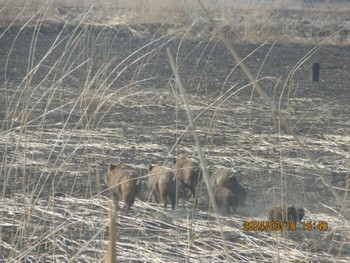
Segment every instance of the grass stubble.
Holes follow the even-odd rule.
[[[1,37],[30,9],[35,12],[19,29],[18,36],[34,21],[30,56],[26,75],[16,89],[7,82],[9,59],[14,52],[15,39],[9,52],[5,68],[3,112],[4,117],[1,134],[3,148],[1,174],[2,178],[1,245],[0,254],[10,262],[21,261],[25,259],[35,261],[72,261],[77,260],[89,262],[103,258],[107,244],[108,210],[110,223],[109,242],[105,260],[113,263],[116,257],[113,248],[117,249],[119,261],[179,261],[214,260],[241,261],[279,261],[317,258],[317,254],[305,249],[306,243],[267,234],[242,231],[242,222],[251,218],[239,217],[226,218],[214,213],[214,218],[206,212],[193,210],[191,218],[180,211],[171,212],[162,210],[156,205],[141,201],[136,202],[134,216],[118,215],[117,220],[106,198],[101,195],[105,190],[96,161],[105,163],[103,148],[111,149],[110,140],[117,138],[126,145],[131,144],[108,129],[99,131],[103,126],[102,120],[119,104],[133,103],[133,98],[139,97],[149,99],[146,92],[136,88],[149,79],[133,79],[127,84],[113,91],[112,88],[121,76],[138,64],[140,73],[150,57],[157,56],[158,51],[178,36],[172,32],[165,36],[156,38],[130,54],[115,67],[116,56],[102,63],[96,73],[92,75],[90,58],[83,57],[86,49],[80,39],[91,24],[93,6],[76,21],[75,29],[62,40],[58,37],[40,61],[36,60],[34,54],[39,31],[52,10],[53,2],[49,0],[39,8],[27,5],[11,20]],[[234,97],[242,89],[253,87],[269,106],[278,124],[281,153],[284,142],[281,125],[286,128],[342,209],[338,211],[328,206],[337,216],[325,214],[310,214],[309,218],[317,217],[329,222],[334,226],[325,236],[312,234],[315,252],[326,243],[329,250],[318,257],[325,259],[333,259],[332,249],[340,239],[340,247],[346,247],[348,242],[348,213],[346,205],[348,187],[340,189],[346,193],[342,199],[330,182],[328,177],[317,164],[279,109],[259,85],[259,80],[253,76],[233,48],[216,22],[212,21],[208,23],[214,30],[213,41],[217,37],[223,42],[237,63],[244,71],[250,83],[236,90],[234,85],[206,106],[190,105],[196,101],[188,102],[174,59],[169,59],[177,82],[173,90],[180,89],[183,105],[176,95],[176,106],[186,110],[189,124],[181,131],[176,143],[166,154],[168,159],[187,132],[191,131],[195,139],[196,146],[187,148],[197,151],[202,168],[206,169],[204,154],[196,134],[195,122],[208,111],[214,113],[210,121],[211,133],[215,132],[215,121],[228,99]],[[33,84],[32,80],[37,70],[45,65],[44,60],[64,42],[65,48],[39,84]],[[341,28],[320,42],[294,67],[285,83],[286,88],[296,70],[312,56],[322,44],[329,42],[346,28]],[[81,84],[80,92],[68,91],[62,83],[69,77]],[[81,190],[82,199],[71,196],[78,187],[81,171],[86,177],[86,189]],[[49,123],[50,113],[61,113],[61,123]],[[206,13],[201,19],[210,19],[216,11],[208,13],[204,7],[199,13]],[[202,110],[193,118],[190,107]],[[165,40],[158,48],[152,49],[151,44]],[[341,263],[343,250],[339,248],[337,258]],[[289,193],[287,188],[281,193],[283,201]],[[40,147],[47,151],[43,158],[38,152]],[[71,92],[70,101],[63,96],[65,92]],[[46,103],[43,111],[37,109],[40,103]],[[288,184],[281,175],[281,187]],[[67,192],[60,192],[62,182]],[[59,35],[68,27],[68,23],[63,26]],[[183,41],[189,36],[187,31],[183,36]],[[6,9],[13,0],[1,7]],[[102,135],[97,143],[93,138]],[[253,32],[252,26],[249,26],[249,35]],[[74,57],[73,51],[78,51],[78,57]],[[204,185],[208,186],[206,173]],[[92,187],[97,183],[98,192]],[[211,190],[208,197],[213,200]],[[47,194],[48,200],[41,197]],[[117,234],[113,231],[116,224]]]

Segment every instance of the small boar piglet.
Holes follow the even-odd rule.
[[[301,221],[304,216],[304,210],[303,208],[297,209],[293,206],[279,206],[269,211],[268,216],[269,221],[287,222],[288,221],[301,222]]]
[[[236,208],[238,205],[238,201],[235,195],[232,191],[227,188],[220,186],[219,186],[214,189],[214,195],[216,203],[219,209],[224,208],[226,209],[226,213],[229,214],[230,212],[230,208],[232,208],[232,212],[236,212]]]

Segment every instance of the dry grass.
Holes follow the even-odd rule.
[[[135,151],[148,158],[163,159],[163,154],[156,151],[160,147],[149,138],[149,143],[143,144],[125,140],[120,129],[103,128],[99,130],[79,129],[72,134],[70,128],[52,128],[41,133],[42,138],[38,137],[35,129],[28,130],[26,136],[26,157],[23,148],[15,151],[8,144],[6,160],[15,157],[13,164],[2,161],[2,171],[5,176],[11,176],[5,190],[13,189],[13,196],[1,198],[2,253],[15,262],[22,260],[37,260],[41,262],[67,262],[74,256],[83,262],[97,261],[102,258],[107,245],[108,207],[108,199],[100,195],[108,189],[98,180],[101,163],[107,163],[110,158],[107,154],[117,148],[121,151],[136,147]],[[289,237],[267,232],[243,231],[243,221],[265,221],[267,216],[260,212],[254,215],[254,208],[246,213],[252,216],[219,217],[225,240],[220,235],[220,228],[213,214],[199,209],[192,218],[192,205],[188,204],[185,212],[180,209],[176,211],[164,210],[158,205],[137,200],[130,217],[118,214],[117,227],[117,241],[118,261],[147,261],[151,259],[158,262],[171,261],[200,260],[218,262],[225,258],[222,248],[225,244],[229,252],[229,259],[242,262],[275,261],[321,260],[328,263],[339,255],[338,262],[347,262],[346,251],[350,250],[348,221],[332,211],[331,207],[325,207],[326,213],[317,212],[307,213],[305,220],[314,222],[325,221],[330,224],[330,231],[298,231],[286,233]],[[263,153],[272,152],[277,148],[283,153],[298,151],[291,136],[280,134],[262,134],[248,133],[242,127],[234,132],[229,126],[223,125],[232,119],[232,107],[228,104],[220,104],[219,100],[209,110],[218,111],[219,117],[211,132],[214,137],[226,136],[227,144],[232,145],[239,142],[237,147],[229,148],[225,145],[210,148],[211,163],[226,165],[232,161],[244,164],[244,169],[250,173],[259,172],[260,167],[268,167],[268,173],[276,173],[282,167],[285,173],[297,167],[298,173],[313,174],[313,167],[302,155],[297,158],[283,154],[279,164],[279,153],[266,158]],[[306,144],[325,154],[325,163],[322,167],[324,172],[348,173],[348,165],[343,162],[349,158],[349,151],[344,150],[349,138],[334,135],[321,138],[308,138]],[[42,177],[40,185],[45,177],[56,177],[57,181],[51,183],[49,199],[30,195],[35,192],[30,187],[20,186],[18,190],[25,194],[17,194],[15,181],[22,177],[20,171],[25,163],[28,175],[33,176],[34,168]],[[52,155],[59,156],[54,168],[47,165],[47,153],[58,138],[59,133],[60,145],[56,144],[52,150]],[[7,130],[1,142],[1,146],[12,141],[20,142],[22,137]],[[193,97],[191,107],[202,111],[206,109],[203,99],[199,97]],[[241,102],[236,108],[235,120],[240,121],[240,112],[245,117],[247,111],[245,103]],[[279,189],[266,191],[266,200],[272,200],[280,196]],[[266,187],[275,187],[275,180],[269,181],[266,176],[259,181]],[[126,163],[138,169],[144,169],[144,156],[139,164]],[[303,183],[305,179],[290,172],[289,176]],[[195,147],[191,144],[182,147],[189,152],[195,152]],[[256,103],[251,109],[253,114],[263,109]],[[169,128],[165,127],[159,132],[165,135],[173,134]],[[312,122],[315,118],[311,112],[302,117]],[[293,100],[296,109],[305,102]],[[140,102],[130,103],[130,110]],[[205,127],[200,125],[197,131],[205,131]],[[252,152],[247,152],[245,146],[250,145]],[[286,190],[291,198],[293,189]],[[150,106],[143,105],[144,110],[150,110]],[[317,102],[309,101],[317,109]],[[284,141],[280,146],[276,146],[279,140]],[[211,119],[204,119],[202,123],[208,123]],[[313,175],[310,181],[316,180],[317,176]],[[120,124],[123,127],[128,127],[128,123]],[[291,119],[301,120],[297,115]],[[330,164],[329,156],[335,158]],[[36,184],[36,179],[32,178],[31,182]],[[206,203],[206,199],[202,197],[201,202]],[[71,156],[65,155],[73,150]],[[15,172],[18,179],[13,178]],[[321,115],[328,114],[326,110]],[[306,202],[306,207],[312,206]],[[78,195],[83,197],[70,197]],[[16,173],[13,169],[19,169]]]
[[[341,249],[348,249],[350,245],[344,238],[349,229],[341,218],[330,216],[326,214],[307,214],[305,219],[315,222],[320,219],[329,222],[331,229],[325,232],[317,230],[307,231],[298,230],[285,233],[264,231],[260,232],[242,230],[244,221],[263,221],[267,219],[256,217],[219,217],[222,224],[222,229],[226,242],[222,241],[219,228],[214,218],[205,212],[198,211],[194,226],[183,212],[165,211],[158,206],[138,201],[135,205],[135,211],[132,216],[118,215],[117,225],[117,241],[118,261],[135,261],[148,262],[151,258],[153,262],[176,261],[208,261],[217,262],[223,260],[225,256],[221,247],[228,246],[231,261],[250,262],[262,261],[266,262],[283,261],[308,261],[319,260],[323,262],[331,262],[334,258],[333,253],[340,253]],[[26,261],[51,262],[70,262],[75,255],[82,262],[94,262],[100,260],[107,245],[108,205],[108,200],[104,198],[81,199],[68,197],[52,197],[48,200],[42,200],[33,206],[30,199],[22,195],[17,195],[12,198],[3,198],[1,202],[1,213],[5,216],[2,220],[2,229],[3,237],[1,243],[2,253],[8,254],[7,261],[12,262]],[[18,234],[11,245],[3,240],[12,233],[13,229],[17,229]],[[337,262],[347,262],[347,260],[339,257]],[[25,217],[29,221],[22,221]]]
[[[39,21],[43,30],[58,30],[66,23],[74,26],[79,24],[102,27],[115,27],[126,26],[130,30],[135,32],[140,31],[139,24],[158,24],[167,25],[158,33],[162,34],[169,33],[169,28],[179,28],[179,24],[185,31],[181,33],[194,38],[200,38],[207,34],[215,34],[210,26],[203,17],[203,13],[196,1],[185,0],[181,1],[142,0],[128,1],[104,1],[96,3],[95,1],[30,1],[10,0],[4,2],[0,7],[0,27],[6,28],[10,25],[21,26],[25,24],[35,26]],[[234,5],[221,1],[204,1],[205,6],[210,9],[211,15],[217,26],[222,28],[231,35],[230,40],[236,42],[261,43],[266,41],[273,42],[290,42],[306,44],[313,44],[318,43],[334,33],[339,32],[329,39],[327,43],[345,45],[349,43],[349,23],[348,10],[350,10],[350,3],[341,0],[311,4],[303,1],[265,1],[235,1]]]

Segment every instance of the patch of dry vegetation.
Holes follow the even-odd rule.
[[[252,231],[243,231],[244,221],[263,221],[267,219],[256,217],[220,217],[223,227],[225,242],[220,236],[218,226],[214,218],[206,212],[198,211],[193,223],[180,208],[179,212],[165,211],[157,205],[137,201],[133,213],[129,216],[119,214],[116,222],[117,232],[117,245],[118,261],[138,261],[147,262],[151,260],[157,262],[172,261],[206,261],[219,262],[225,259],[222,249],[224,243],[228,248],[231,261],[254,262],[258,261],[271,262],[279,258],[280,261],[314,261],[331,262],[334,257],[329,253],[336,254],[346,249],[350,249],[350,245],[343,240],[346,231],[342,219],[324,214],[308,214],[306,219],[315,222],[319,219],[329,222],[331,229],[327,231],[314,230],[310,231],[295,230],[284,233],[264,231],[260,232]],[[99,197],[84,199],[68,197],[52,197],[48,200],[42,200],[34,205],[28,197],[19,194],[9,198],[2,198],[1,205],[2,238],[0,242],[2,255],[7,255],[7,261],[68,262],[76,257],[82,262],[94,262],[102,259],[108,238],[108,199]],[[17,229],[17,238],[9,239],[13,234],[13,229]],[[337,262],[347,262],[344,258],[339,257]]]
[[[66,262],[75,257],[83,262],[97,261],[103,257],[109,235],[106,230],[109,223],[108,212],[107,187],[102,183],[105,171],[99,171],[110,161],[117,159],[136,169],[142,175],[146,175],[147,160],[163,160],[169,149],[163,152],[157,151],[163,146],[152,138],[155,132],[162,136],[172,137],[176,131],[172,131],[172,124],[166,125],[155,131],[139,133],[133,123],[126,119],[118,122],[118,128],[74,129],[74,125],[60,127],[43,125],[36,128],[28,128],[23,142],[23,133],[13,133],[3,128],[1,144],[6,151],[3,155],[1,172],[7,181],[3,186],[0,214],[2,239],[1,244],[3,255],[9,260],[37,260],[41,262]],[[118,212],[117,224],[117,242],[118,260],[123,261],[174,261],[197,260],[217,262],[224,260],[225,256],[223,249],[224,244],[228,247],[230,260],[243,262],[266,261],[315,261],[332,262],[338,254],[338,262],[348,262],[347,252],[350,248],[347,221],[329,207],[323,206],[325,212],[318,211],[323,207],[310,208],[304,220],[315,222],[324,221],[329,223],[329,230],[297,231],[284,233],[249,231],[243,231],[243,221],[263,221],[268,220],[259,196],[250,190],[247,210],[234,216],[220,216],[225,242],[222,238],[213,214],[203,209],[209,201],[203,196],[200,201],[201,209],[192,214],[192,204],[187,204],[185,212],[180,208],[173,212],[169,209],[165,210],[157,204],[136,200],[129,217]],[[320,199],[324,189],[320,180],[307,160],[301,155],[291,136],[275,133],[250,132],[246,120],[247,110],[245,101],[233,104],[223,103],[209,109],[210,113],[218,112],[217,120],[211,130],[211,140],[207,156],[212,164],[242,169],[240,178],[247,184],[259,183],[264,190],[264,197],[270,209],[273,202],[279,203],[281,194],[286,194],[291,202],[299,201],[300,189],[304,189],[306,207],[312,207],[312,203]],[[346,162],[349,158],[348,143],[350,138],[335,134],[324,137],[305,136],[306,142],[313,150],[326,173],[347,174],[350,168]],[[310,109],[309,113],[295,113],[290,122],[301,121],[299,114],[304,114],[303,119],[312,122],[315,118]],[[205,109],[203,98],[195,97],[192,103],[199,112]],[[211,122],[210,115],[204,117],[197,127],[198,131],[206,132],[206,124]],[[195,152],[194,144],[183,142],[181,148],[189,154]],[[253,116],[264,109],[255,102],[250,109]],[[120,111],[120,105],[115,105],[109,114],[115,118]],[[155,106],[143,104],[144,118]],[[126,110],[130,111],[140,103],[135,100],[133,105],[130,101]],[[344,193],[349,190],[339,182],[339,190]],[[224,135],[225,145],[216,143]],[[125,137],[124,128],[129,134],[135,130],[130,138]],[[319,108],[318,102],[313,102],[311,107]],[[250,123],[254,130],[258,128],[258,124]],[[15,143],[26,145],[16,149]],[[157,105],[157,111],[167,110]],[[232,108],[239,110],[232,116]],[[35,188],[42,188],[41,195]],[[261,130],[267,127],[261,122]],[[340,123],[332,123],[338,127],[342,127]],[[233,119],[236,123],[232,129]],[[301,103],[295,106],[300,109]]]
[[[207,23],[197,2],[188,0],[178,1],[167,0],[103,1],[98,2],[92,1],[30,1],[11,0],[2,2],[0,9],[0,27],[5,28],[11,25],[22,26],[26,24],[34,26],[40,23],[43,30],[58,30],[65,24],[74,25],[86,25],[98,27],[123,27],[138,35],[151,34],[155,32],[142,32],[141,24],[158,24],[159,28],[156,32],[160,34],[176,33],[179,38],[184,34],[188,37],[197,39],[209,34],[216,34],[211,26]],[[334,35],[326,43],[345,45],[349,43],[349,16],[350,4],[345,0],[331,1],[271,1],[267,0],[263,1],[254,0],[250,1],[237,1],[233,4],[227,1],[203,1],[205,5],[210,11],[213,19],[218,26],[224,30],[233,42],[261,43],[266,41],[271,42],[286,42],[316,44],[332,35]]]

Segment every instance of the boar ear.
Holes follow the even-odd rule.
[[[113,171],[117,166],[118,165],[110,164],[109,163],[108,170],[109,171]]]
[[[154,165],[153,167],[151,163],[148,168],[149,173],[154,167]]]
[[[177,158],[176,157],[173,161],[173,165],[174,164],[177,162]]]

